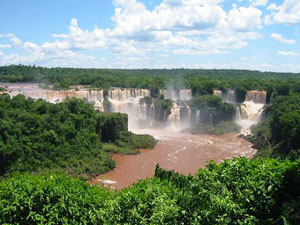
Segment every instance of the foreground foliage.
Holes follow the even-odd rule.
[[[166,171],[157,166],[154,178],[141,181],[130,188],[114,192],[110,192],[103,188],[90,186],[86,183],[77,179],[71,179],[64,176],[50,175],[45,176],[19,175],[0,181],[0,224],[7,224],[138,224],[218,224],[227,225],[243,224],[247,225],[256,224],[299,224],[300,220],[299,176],[300,172],[300,161],[292,163],[288,161],[281,162],[273,159],[256,160],[250,161],[244,158],[230,160],[218,165],[212,162],[194,176],[184,176],[171,171]]]
[[[128,118],[126,114],[116,113],[100,113],[94,110],[92,106],[85,103],[84,100],[72,99],[67,99],[64,103],[54,104],[48,103],[42,100],[25,99],[25,97],[20,95],[11,99],[8,95],[0,95],[0,175],[8,175],[17,172],[43,172],[51,170],[56,171],[66,171],[70,175],[79,175],[85,178],[91,175],[95,175],[109,170],[114,167],[114,162],[106,153],[110,149],[104,149],[102,144],[109,143],[114,146],[116,152],[123,152],[127,153],[140,148],[153,148],[156,143],[155,139],[148,135],[138,135],[128,132]]]

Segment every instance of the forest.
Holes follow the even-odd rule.
[[[27,99],[23,96],[19,95],[13,98],[5,94],[0,96],[0,175],[5,176],[11,175],[17,172],[35,172],[33,173],[59,172],[66,171],[69,176],[79,176],[84,179],[94,176],[112,169],[115,165],[113,160],[106,154],[110,152],[129,153],[136,153],[137,149],[146,148],[154,148],[156,141],[154,138],[148,135],[136,135],[128,131],[128,118],[126,114],[116,113],[102,113],[95,111],[93,107],[82,100],[72,98],[58,104],[53,104],[40,100],[35,101],[31,99]]]
[[[235,112],[234,105],[221,102],[221,98],[211,95],[214,89],[223,90],[234,89],[237,93],[238,102],[242,102],[247,90],[267,90],[267,104],[264,109],[262,122],[252,127],[252,136],[243,136],[258,149],[254,159],[236,158],[217,164],[212,161],[194,175],[184,175],[171,171],[164,170],[157,165],[154,177],[137,182],[131,187],[118,191],[111,191],[101,186],[90,186],[85,180],[98,174],[110,170],[115,166],[108,154],[114,152],[133,154],[140,148],[153,148],[157,141],[149,135],[136,135],[128,131],[128,118],[126,114],[116,113],[100,113],[85,101],[72,98],[56,105],[40,100],[27,99],[21,95],[11,98],[5,94],[0,96],[0,224],[171,224],[286,225],[300,225],[300,74],[263,72],[240,70],[194,70],[184,69],[162,70],[120,70],[98,69],[48,68],[32,66],[13,65],[0,67],[0,82],[41,82],[51,85],[56,89],[67,89],[73,85],[88,85],[94,88],[107,89],[111,87],[129,87],[150,88],[151,96],[140,100],[146,103],[154,102],[158,109],[163,109],[169,113],[172,102],[158,95],[158,89],[171,87],[175,89],[192,88],[193,98],[187,104],[204,112],[200,126],[193,128],[192,133],[222,133],[224,129],[238,132],[239,128],[233,126],[232,122]],[[157,113],[158,120],[165,120],[165,115]],[[110,107],[108,101],[106,107]]]
[[[158,90],[171,88],[175,90],[190,88],[194,96],[212,94],[214,89],[222,90],[231,89],[236,90],[237,94],[238,102],[243,102],[246,90],[263,90],[267,91],[267,102],[270,101],[271,96],[287,95],[291,92],[300,92],[300,74],[294,73],[287,73],[265,72],[245,70],[224,70],[184,69],[134,69],[130,70],[120,69],[91,69],[69,68],[49,68],[34,66],[14,65],[0,67],[0,82],[27,82],[44,83],[50,85],[55,89],[67,89],[74,85],[88,85],[95,88],[108,89],[112,87],[135,88],[146,88],[151,90],[152,97],[157,97]]]

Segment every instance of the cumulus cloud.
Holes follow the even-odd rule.
[[[282,35],[276,33],[272,33],[270,36],[275,40],[281,42],[281,43],[290,44],[296,44],[296,41],[292,39],[286,39],[282,37]]]
[[[21,46],[22,42],[20,39],[16,37],[13,37],[9,40],[16,46]]]
[[[230,11],[228,15],[228,22],[232,28],[239,31],[243,31],[254,30],[255,28],[259,28],[261,24],[261,16],[262,12],[259,10],[255,8],[251,7],[248,8],[242,7],[238,8],[235,8]]]
[[[14,37],[14,34],[0,34],[0,38],[5,38]]]
[[[247,40],[256,39],[262,37],[255,30],[261,27],[261,11],[253,7],[248,7],[234,8],[228,13],[219,5],[220,1],[176,0],[165,0],[151,11],[146,9],[143,3],[133,0],[114,0],[115,13],[112,19],[115,24],[114,29],[101,29],[96,27],[93,31],[84,30],[80,28],[76,19],[72,19],[69,29],[69,34],[55,34],[54,37],[62,39],[70,43],[69,48],[86,49],[99,48],[104,49],[108,49],[119,54],[144,54],[148,52],[161,50],[181,54],[222,54],[229,49],[241,48],[248,45]]]
[[[274,11],[271,14],[267,15],[265,20],[266,24],[277,23],[295,24],[300,22],[300,1],[298,0],[284,0],[284,1],[281,5],[277,5],[273,3],[268,6],[268,10]]]
[[[254,6],[266,6],[268,2],[268,0],[250,0],[250,1],[253,7]]]
[[[262,25],[261,17],[263,12],[253,6],[263,5],[267,1],[257,0],[252,0],[250,7],[239,7],[235,6],[231,10],[227,11],[222,7],[223,0],[164,0],[152,10],[148,10],[143,3],[136,0],[114,0],[113,2],[115,9],[112,19],[114,27],[110,29],[103,29],[96,27],[92,30],[85,30],[80,27],[80,21],[74,18],[70,21],[69,32],[62,34],[53,34],[54,42],[46,42],[40,45],[30,42],[23,43],[20,39],[14,36],[10,37],[13,46],[27,51],[28,55],[33,55],[40,60],[51,60],[56,62],[63,56],[69,56],[70,58],[87,57],[87,61],[93,61],[93,63],[98,63],[95,58],[88,58],[86,52],[90,51],[99,50],[107,51],[113,54],[121,55],[127,58],[132,57],[145,58],[149,52],[157,52],[173,54],[188,55],[227,54],[235,49],[239,49],[249,45],[249,41],[261,38],[262,36],[259,32]],[[15,56],[21,63],[28,59]],[[100,60],[100,64],[104,62]]]
[[[11,45],[9,44],[0,44],[0,48],[11,48]]]
[[[298,56],[299,54],[295,52],[291,51],[278,51],[277,53],[278,55],[289,56]]]

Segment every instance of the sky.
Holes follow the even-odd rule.
[[[15,64],[34,65],[50,67],[109,68],[180,68],[221,69],[245,69],[267,71],[290,72],[300,72],[300,0],[147,0],[10,0],[0,0],[0,66]]]

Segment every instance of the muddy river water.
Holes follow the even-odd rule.
[[[160,141],[153,150],[141,150],[139,155],[122,155],[116,154],[112,156],[116,163],[116,168],[112,171],[101,175],[92,181],[93,184],[98,183],[103,183],[115,188],[121,189],[127,187],[141,179],[153,176],[156,164],[159,163],[161,167],[169,170],[173,170],[185,174],[193,174],[206,165],[210,159],[218,163],[222,162],[225,159],[242,156],[249,158],[252,158],[256,151],[255,149],[251,148],[251,144],[243,139],[238,138],[236,134],[217,135],[192,135],[176,131],[162,130],[149,130],[147,131],[135,131],[135,133],[144,133],[151,134]]]

